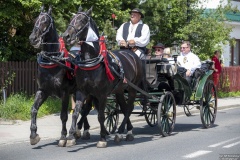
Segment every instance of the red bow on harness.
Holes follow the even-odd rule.
[[[64,57],[68,57],[68,52],[66,48],[65,49],[65,44],[63,39],[61,36],[59,39],[60,46],[59,49],[60,47],[59,51],[62,52],[64,52]],[[67,78],[69,79],[73,79],[73,77],[70,72],[71,71],[67,71]],[[70,68],[71,68],[71,63],[69,61],[65,61],[65,65]]]
[[[106,47],[105,40],[104,36],[102,36],[101,35],[99,44],[100,46],[100,54],[102,54],[104,59],[105,69],[106,67],[106,73],[109,80],[112,81],[115,79],[111,72],[109,68],[109,66],[107,58],[107,51]]]

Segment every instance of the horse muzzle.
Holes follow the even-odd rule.
[[[38,37],[32,36],[30,34],[29,41],[30,39],[30,43],[33,47],[38,49],[39,47],[40,49],[41,42],[41,38],[36,38]]]

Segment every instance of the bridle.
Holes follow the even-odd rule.
[[[47,13],[40,13],[39,17],[35,24],[34,28],[35,28],[40,31],[41,35],[38,37],[41,38],[42,40],[42,38],[45,34],[49,32],[50,29],[53,25],[53,20],[51,16]],[[41,22],[40,24],[41,21],[39,21],[43,19],[41,18],[45,18],[45,19],[47,18],[43,15],[47,15],[48,16],[50,20],[50,24],[49,25],[47,28],[48,29],[42,30],[41,30],[39,26],[40,26]]]
[[[90,23],[91,19],[92,18],[85,13],[83,12],[78,12],[72,20],[68,26],[69,26],[73,28],[76,34],[74,35],[75,39],[81,34],[86,27],[89,28]],[[85,15],[83,16],[87,17],[88,21],[84,26],[85,27],[83,27],[79,30],[75,27],[76,19],[81,15]],[[77,40],[82,41],[80,39]],[[71,41],[73,40],[72,38]]]

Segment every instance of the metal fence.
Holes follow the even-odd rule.
[[[4,84],[8,84],[6,87],[7,95],[14,93],[22,92],[27,94],[28,95],[32,95],[33,93],[34,95],[37,90],[37,84],[36,80],[38,63],[34,61],[35,62],[28,61],[30,62],[0,62],[0,87],[1,89]],[[231,92],[240,91],[240,84],[238,80],[240,80],[240,66],[235,66],[231,67],[224,67],[222,72],[220,78],[218,86],[217,85],[218,90],[226,92]],[[11,76],[13,76],[14,74],[14,77],[11,81]]]

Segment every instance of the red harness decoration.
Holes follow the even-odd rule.
[[[62,52],[64,52],[64,57],[68,57],[68,52],[66,48],[65,49],[65,44],[63,38],[61,37],[59,37],[59,41],[60,47],[59,51]],[[67,71],[67,78],[69,79],[73,79],[73,77],[70,72],[71,71]],[[67,61],[65,61],[65,65],[70,68],[71,68],[71,63]]]
[[[57,64],[47,65],[43,65],[39,64],[40,67],[45,68],[49,68],[47,69],[51,68],[54,68],[58,66]]]
[[[99,41],[100,47],[100,54],[102,54],[104,59],[105,69],[106,67],[106,73],[109,80],[112,81],[115,79],[111,72],[109,68],[108,60],[107,59],[107,51],[106,47],[105,40],[104,36],[101,36],[100,39],[100,43]]]

